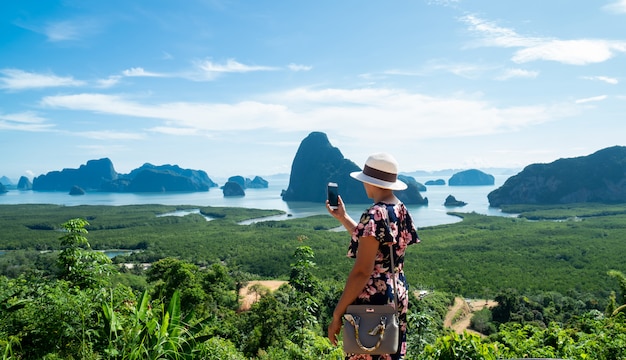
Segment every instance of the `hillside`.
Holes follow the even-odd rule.
[[[626,203],[626,146],[616,146],[600,150],[590,155],[574,158],[560,159],[548,164],[533,164],[526,167],[518,174],[509,178],[501,187],[488,194],[489,206],[497,207],[514,204],[568,204],[588,202],[609,203]]]

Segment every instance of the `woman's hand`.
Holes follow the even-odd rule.
[[[338,196],[338,204],[336,208],[331,208],[330,204],[328,200],[326,200],[326,207],[328,212],[334,217],[341,221],[346,215],[346,211],[345,206],[342,200],[341,196]]]
[[[336,346],[337,344],[337,338],[340,332],[342,326],[342,322],[341,317],[333,317],[332,321],[328,327],[328,338],[332,344],[332,345]]]

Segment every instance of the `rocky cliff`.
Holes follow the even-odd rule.
[[[13,185],[12,181],[7,177],[6,176],[2,176],[1,178],[0,176],[0,184],[5,185]]]
[[[132,189],[141,189],[141,184],[133,184],[139,178],[141,182],[149,186],[154,187],[154,181],[163,181],[165,186],[169,183],[170,185],[164,187],[176,188],[181,190],[164,190],[167,191],[206,191],[211,187],[217,187],[217,184],[211,180],[205,171],[201,170],[184,169],[176,165],[154,165],[149,163],[145,163],[140,167],[133,170],[127,175],[120,175],[120,178],[130,180]],[[142,190],[133,190],[137,192]],[[179,178],[188,179],[183,180]]]
[[[361,170],[353,161],[344,158],[340,150],[330,144],[326,134],[321,132],[312,132],[302,141],[296,153],[292,164],[288,188],[282,192],[283,201],[300,201],[324,203],[327,197],[326,186],[328,182],[334,182],[338,184],[341,197],[347,203],[366,203],[370,202],[360,182],[350,177],[349,173]]]
[[[445,200],[444,202],[444,206],[447,207],[461,207],[467,205],[467,203],[463,201],[458,200],[452,195],[448,195]]]
[[[20,190],[32,190],[32,183],[27,177],[23,176],[21,176],[18,182],[17,189]]]
[[[617,203],[626,202],[626,147],[616,146],[600,150],[590,155],[581,157],[560,159],[548,164],[533,164],[528,166],[516,175],[511,177],[499,188],[488,194],[490,206],[497,207],[508,204],[561,204],[586,202]]]
[[[365,204],[373,202],[367,196],[361,182],[350,177],[351,172],[359,171],[362,169],[352,161],[344,157],[339,149],[331,145],[326,134],[321,132],[311,132],[300,144],[292,163],[288,188],[283,190],[282,197],[284,201],[300,201],[324,203],[327,197],[326,188],[328,182],[338,183],[339,193],[344,201],[349,204]],[[427,200],[423,199],[419,193],[417,183],[409,185],[409,189],[395,193],[405,204],[424,204]]]
[[[424,185],[416,181],[413,177],[405,175],[398,175],[398,179],[402,181],[407,184],[407,189],[402,191],[394,191],[394,193],[398,198],[401,201],[405,204],[410,205],[428,205],[428,198],[422,197],[420,191],[425,191],[428,189]]]
[[[269,188],[269,182],[261,177],[259,176],[255,176],[254,179],[247,178],[239,175],[235,175],[237,176],[232,176],[228,178],[227,182],[235,182],[240,185],[242,189],[253,188]]]
[[[97,160],[91,160],[77,169],[64,169],[60,171],[53,171],[35,178],[32,186],[33,190],[62,191],[67,191],[76,186],[87,191],[124,192],[158,192],[181,191],[208,191],[210,187],[217,186],[203,170],[182,169],[176,165],[163,165],[157,166],[147,163],[127,174],[119,174],[115,171],[111,160],[107,158]]]
[[[61,171],[53,171],[46,174],[34,178],[33,183],[33,190],[40,191],[68,191],[74,186],[78,186],[86,190],[99,190],[103,184],[113,181],[117,179],[117,174],[110,159],[104,158],[97,160],[90,160],[85,165],[81,165],[78,169],[64,169]]]
[[[471,169],[455,173],[448,181],[449,186],[479,186],[494,185],[495,179],[493,175],[487,174],[479,170],[475,169]]]
[[[223,193],[224,197],[238,197],[245,196],[245,192],[244,189],[239,182],[233,181],[227,181],[222,188]]]

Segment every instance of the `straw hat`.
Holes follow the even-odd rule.
[[[369,156],[365,164],[363,171],[353,172],[349,175],[358,180],[381,188],[395,190],[404,190],[408,187],[405,183],[397,179],[398,169],[398,163],[391,155],[384,153],[378,153]]]

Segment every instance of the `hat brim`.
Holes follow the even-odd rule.
[[[400,180],[396,180],[395,182],[389,182],[385,181],[369,176],[360,171],[350,173],[351,177],[362,182],[370,184],[384,189],[397,190],[403,190],[407,189],[407,184],[406,184]]]

